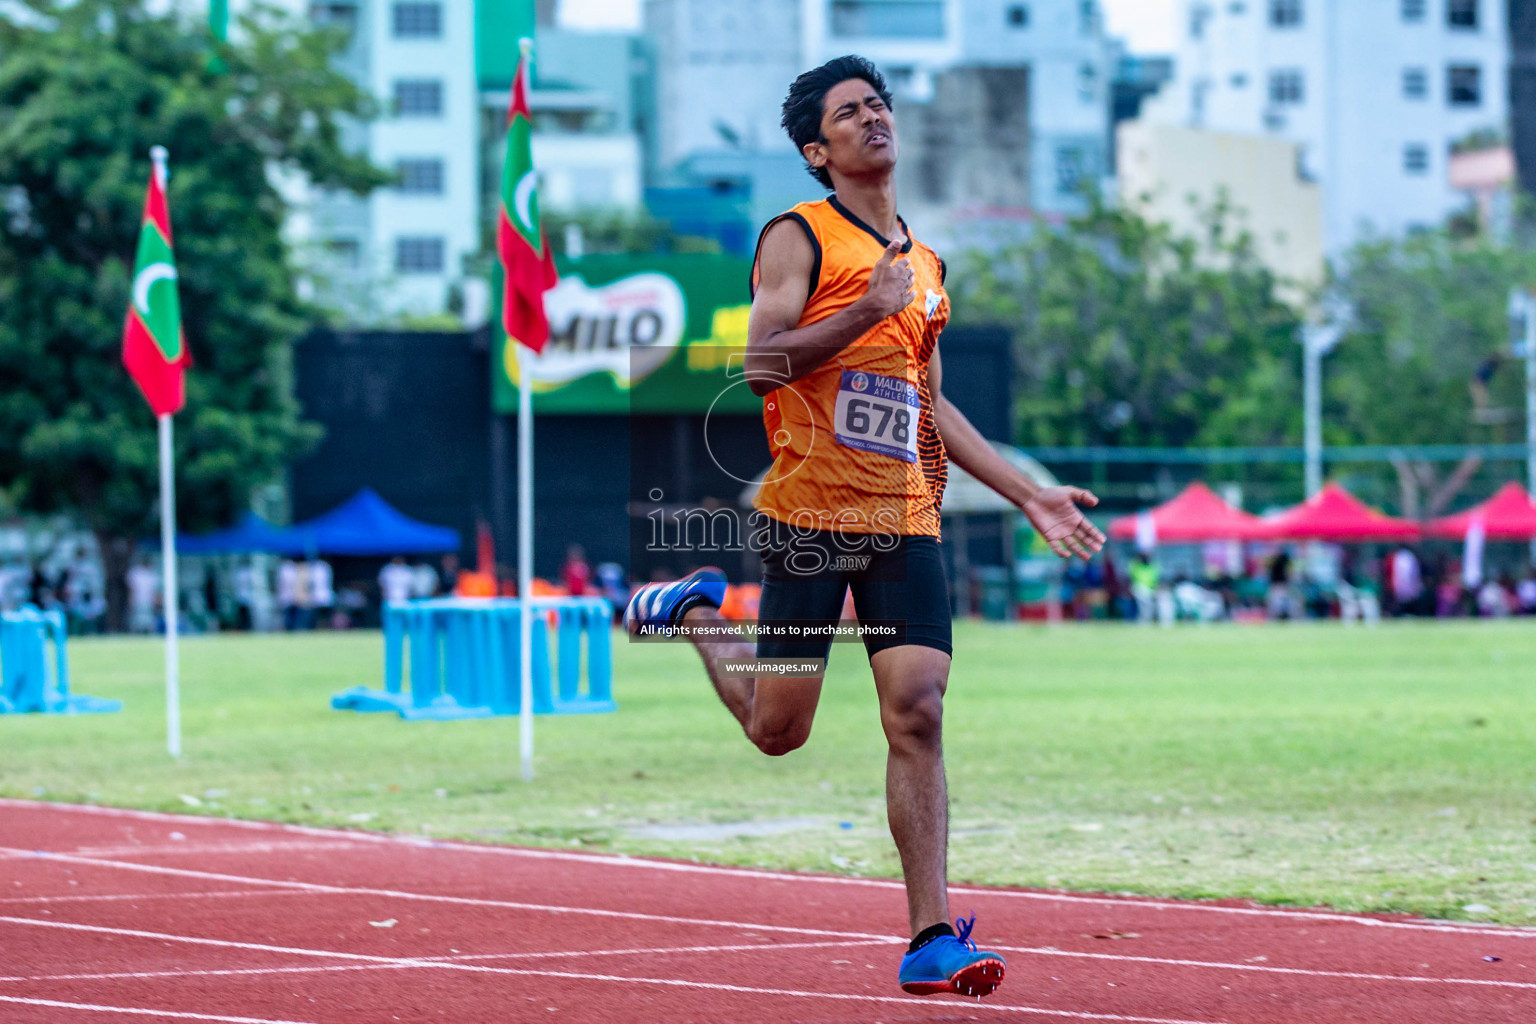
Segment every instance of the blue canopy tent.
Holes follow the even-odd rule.
[[[203,535],[177,534],[177,549],[185,554],[196,555],[253,553],[258,552],[301,556],[304,552],[304,540],[291,529],[276,527],[249,510],[234,527]]]
[[[339,506],[315,518],[296,524],[286,532],[293,536],[302,551],[345,556],[385,556],[439,553],[460,550],[460,537],[458,531],[417,521],[406,516],[390,505],[372,489],[365,488]]]

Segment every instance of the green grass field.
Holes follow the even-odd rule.
[[[953,817],[952,875],[955,880],[1188,897],[1236,896],[1276,902],[1536,925],[1536,628],[1513,623],[1389,624],[1373,630],[1320,625],[1207,628],[961,626],[945,722]],[[183,645],[186,757],[174,764],[164,755],[160,644],[147,638],[76,641],[71,646],[74,691],[126,700],[125,713],[85,718],[0,717],[0,794],[520,843],[646,853],[732,863],[895,877],[899,870],[883,818],[883,748],[867,665],[858,646],[836,649],[816,729],[807,747],[783,759],[766,759],[749,746],[713,695],[691,649],[673,645],[616,646],[617,715],[539,719],[536,782],[519,782],[516,720],[425,723],[329,711],[330,693],[379,678],[382,645],[378,633],[188,639]]]

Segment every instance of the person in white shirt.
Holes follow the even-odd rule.
[[[316,616],[323,618],[327,617],[335,603],[334,582],[332,567],[322,559],[315,557],[307,564],[309,581],[311,611],[309,624],[313,625]]]
[[[1500,618],[1507,617],[1512,610],[1508,592],[1499,582],[1491,578],[1484,581],[1477,593],[1478,614],[1483,617]]]
[[[159,574],[147,562],[141,561],[127,571],[126,580],[129,596],[129,631],[136,633],[152,633],[156,631],[155,609],[160,583]]]
[[[410,600],[413,594],[415,574],[402,557],[397,556],[382,568],[379,574],[379,581],[382,600],[384,604],[399,603]]]
[[[294,560],[286,558],[279,565],[277,572],[277,602],[283,624],[283,628],[290,631],[298,628],[299,566]]]
[[[1408,547],[1402,546],[1391,557],[1391,588],[1400,615],[1412,611],[1424,592],[1422,576],[1418,559]]]
[[[440,581],[436,571],[429,563],[422,561],[412,568],[413,578],[411,596],[415,598],[431,598],[437,595]]]
[[[9,611],[14,610],[26,601],[30,573],[24,564],[16,563],[6,566],[0,567],[0,610]]]
[[[1536,577],[1529,573],[1517,583],[1517,592],[1519,611],[1527,615],[1536,614]]]
[[[299,630],[310,630],[314,624],[314,601],[313,582],[310,563],[306,561],[295,563],[295,628]]]

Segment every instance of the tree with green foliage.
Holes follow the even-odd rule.
[[[1401,238],[1363,241],[1347,253],[1340,268],[1338,289],[1353,309],[1353,326],[1324,362],[1324,437],[1328,444],[1464,444],[1518,442],[1524,438],[1524,362],[1509,355],[1506,307],[1511,286],[1536,286],[1536,251],[1484,235],[1465,238],[1448,229]],[[1474,456],[1444,475],[1434,463],[1394,460],[1402,514],[1414,516],[1440,514],[1482,464]]]
[[[1182,238],[1130,210],[1109,208],[1095,197],[1088,210],[1059,229],[1040,226],[1023,242],[998,252],[964,256],[949,278],[958,322],[1011,324],[1015,329],[1017,442],[1022,445],[1133,446],[1253,445],[1294,443],[1301,437],[1298,315],[1276,295],[1281,282],[1256,258],[1248,236],[1231,232],[1224,209],[1208,212],[1205,239]]]
[[[157,451],[154,418],[121,365],[119,346],[153,145],[170,149],[169,202],[177,252],[184,331],[194,359],[176,435],[178,514],[183,529],[225,525],[248,504],[253,487],[269,481],[318,437],[318,429],[303,422],[292,392],[291,344],[316,314],[295,293],[295,273],[280,233],[287,211],[273,177],[301,173],[315,186],[365,193],[388,178],[341,144],[338,118],[371,116],[371,101],[331,63],[343,41],[338,34],[310,32],[274,10],[262,9],[241,21],[232,43],[214,43],[203,24],[147,13],[142,0],[21,0],[0,16],[0,310],[0,485],[22,511],[77,514],[99,538],[107,569],[111,621],[122,625],[123,577],[135,540],[152,534],[157,518]]]

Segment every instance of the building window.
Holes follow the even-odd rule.
[[[1206,100],[1213,84],[1208,79],[1198,79],[1192,84],[1191,95],[1191,119],[1196,126],[1200,126],[1203,122],[1206,112]]]
[[[1478,28],[1478,0],[1447,0],[1447,25],[1454,29],[1463,29],[1474,30]]]
[[[396,187],[402,193],[421,195],[441,195],[444,190],[444,162],[440,159],[401,159],[396,166],[398,181]]]
[[[1426,16],[1426,0],[1401,0],[1401,17],[1404,22],[1413,23],[1424,21]]]
[[[1427,174],[1429,169],[1429,158],[1428,147],[1421,143],[1413,143],[1405,146],[1403,152],[1403,169],[1406,174],[1419,176]]]
[[[1085,36],[1091,36],[1096,33],[1099,23],[1099,14],[1096,0],[1080,0],[1079,9],[1079,21],[1080,33]]]
[[[1057,190],[1062,193],[1070,193],[1075,191],[1084,178],[1085,156],[1080,146],[1065,146],[1057,148],[1056,157]]]
[[[1422,100],[1428,97],[1428,75],[1424,68],[1404,68],[1402,75],[1402,93],[1404,98],[1412,100]]]
[[[353,3],[322,2],[311,4],[309,9],[311,21],[318,26],[345,28],[350,31],[356,29],[357,19],[357,6]]]
[[[1097,70],[1093,64],[1086,62],[1080,65],[1078,76],[1078,90],[1080,99],[1084,102],[1092,102],[1096,99],[1097,91]]]
[[[1234,89],[1241,89],[1246,87],[1248,83],[1248,75],[1239,72],[1231,75],[1229,79],[1229,85]]]
[[[443,92],[442,83],[437,80],[397,80],[394,87],[394,107],[397,116],[423,117],[433,117],[442,115],[443,101]]]
[[[1304,92],[1302,72],[1296,68],[1271,71],[1269,79],[1269,101],[1275,105],[1298,105],[1304,101]]]
[[[944,38],[945,32],[943,0],[833,0],[831,26],[833,36],[845,38]]]
[[[1281,28],[1299,27],[1302,23],[1303,17],[1302,0],[1271,0],[1269,11],[1269,20],[1272,27]]]
[[[357,269],[361,262],[361,247],[359,241],[354,238],[333,238],[325,241],[325,249],[335,262],[345,269]]]
[[[1447,84],[1447,102],[1454,107],[1475,107],[1481,104],[1480,68],[1475,65],[1453,65],[1448,67]]]
[[[1232,16],[1240,16],[1246,13],[1246,5],[1240,0],[1234,0],[1228,4],[1228,14]]]
[[[1095,153],[1086,146],[1079,144],[1065,144],[1057,147],[1055,154],[1057,189],[1059,194],[1068,195],[1077,193],[1084,183],[1093,181],[1098,175]]]
[[[1211,16],[1211,10],[1205,3],[1196,3],[1191,6],[1189,14],[1189,35],[1192,40],[1200,41],[1204,38],[1205,27]]]
[[[401,237],[396,239],[395,270],[402,274],[427,274],[443,272],[445,265],[445,245],[443,237],[433,236]]]
[[[442,9],[440,4],[435,2],[397,2],[393,8],[393,33],[396,38],[440,38],[442,34]]]
[[[1008,8],[1006,14],[1006,23],[1010,28],[1021,29],[1028,27],[1029,21],[1029,10],[1027,6],[1020,4],[1015,4]]]

